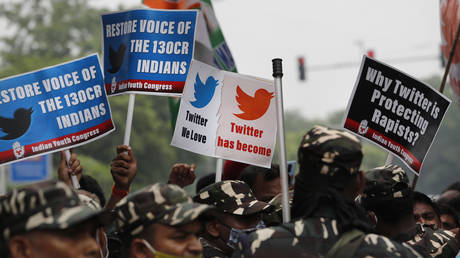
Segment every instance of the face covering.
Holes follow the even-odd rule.
[[[263,221],[261,219],[260,221],[255,227],[247,229],[238,229],[231,227],[229,238],[226,244],[233,249],[236,249],[239,238],[241,234],[249,234],[259,229],[265,228],[265,225]]]
[[[154,254],[155,258],[181,258],[185,256],[178,256],[165,253],[157,251],[151,246],[149,242],[144,239],[142,239],[143,242],[150,251]],[[201,253],[200,255],[192,256],[188,256],[186,257],[195,258],[202,258],[202,257]]]

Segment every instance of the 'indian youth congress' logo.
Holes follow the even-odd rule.
[[[244,120],[254,120],[258,119],[264,115],[268,109],[270,105],[271,100],[274,96],[274,92],[269,92],[265,89],[261,88],[256,91],[253,97],[247,94],[237,85],[236,92],[237,92],[236,101],[238,102],[238,106],[242,113],[234,114],[235,116]]]
[[[195,82],[194,87],[194,93],[195,101],[190,101],[190,104],[196,108],[202,108],[209,104],[214,95],[216,87],[218,86],[218,80],[216,80],[212,75],[207,78],[205,83],[202,82],[200,78],[198,73],[197,73]]]

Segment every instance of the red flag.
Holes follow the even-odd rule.
[[[144,4],[150,7],[160,9],[193,9],[200,8],[201,6],[199,1],[181,0],[143,0],[143,4]]]
[[[455,37],[459,23],[459,17],[457,14],[459,10],[459,0],[440,0],[441,22],[441,47],[444,58],[448,60],[455,38]],[[460,42],[458,42],[456,46],[449,72],[450,82],[452,88],[457,98],[460,99]]]

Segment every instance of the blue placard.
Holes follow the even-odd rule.
[[[97,54],[95,54],[84,58],[28,73],[7,78],[0,81],[0,164],[13,161],[79,145],[102,136],[114,130],[109,105],[103,84],[103,78]]]
[[[197,14],[197,10],[161,10],[143,9],[120,12],[102,15],[102,21],[105,87],[109,95],[125,93],[137,93],[161,95],[178,95],[182,93],[190,63],[193,56],[195,29]]]
[[[10,183],[15,184],[19,184],[39,181],[44,180],[50,178],[51,162],[51,155],[42,155],[44,156],[39,156],[22,161],[11,164],[10,171]]]

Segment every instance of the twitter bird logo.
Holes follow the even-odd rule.
[[[270,100],[274,97],[274,93],[272,91],[271,93],[264,89],[258,89],[255,93],[254,98],[245,93],[238,85],[236,90],[237,94],[236,99],[239,109],[244,112],[239,114],[233,114],[238,117],[245,120],[255,120],[261,117],[265,114],[268,109],[270,105]]]
[[[33,112],[32,108],[27,109],[23,108],[20,108],[14,111],[14,118],[5,118],[0,116],[0,127],[3,132],[8,134],[0,138],[2,140],[8,140],[15,139],[21,136],[29,129],[31,121],[31,115]]]
[[[109,47],[109,60],[111,67],[108,71],[113,74],[118,72],[120,69],[122,65],[124,57],[124,54],[126,49],[126,45],[122,43],[119,48],[118,51],[113,50],[112,46]]]
[[[216,80],[213,76],[209,76],[207,79],[205,84],[201,81],[198,73],[197,72],[196,79],[194,86],[194,93],[195,101],[190,101],[190,104],[196,108],[202,108],[204,107],[210,102],[214,95],[215,90],[218,85],[218,80]]]

